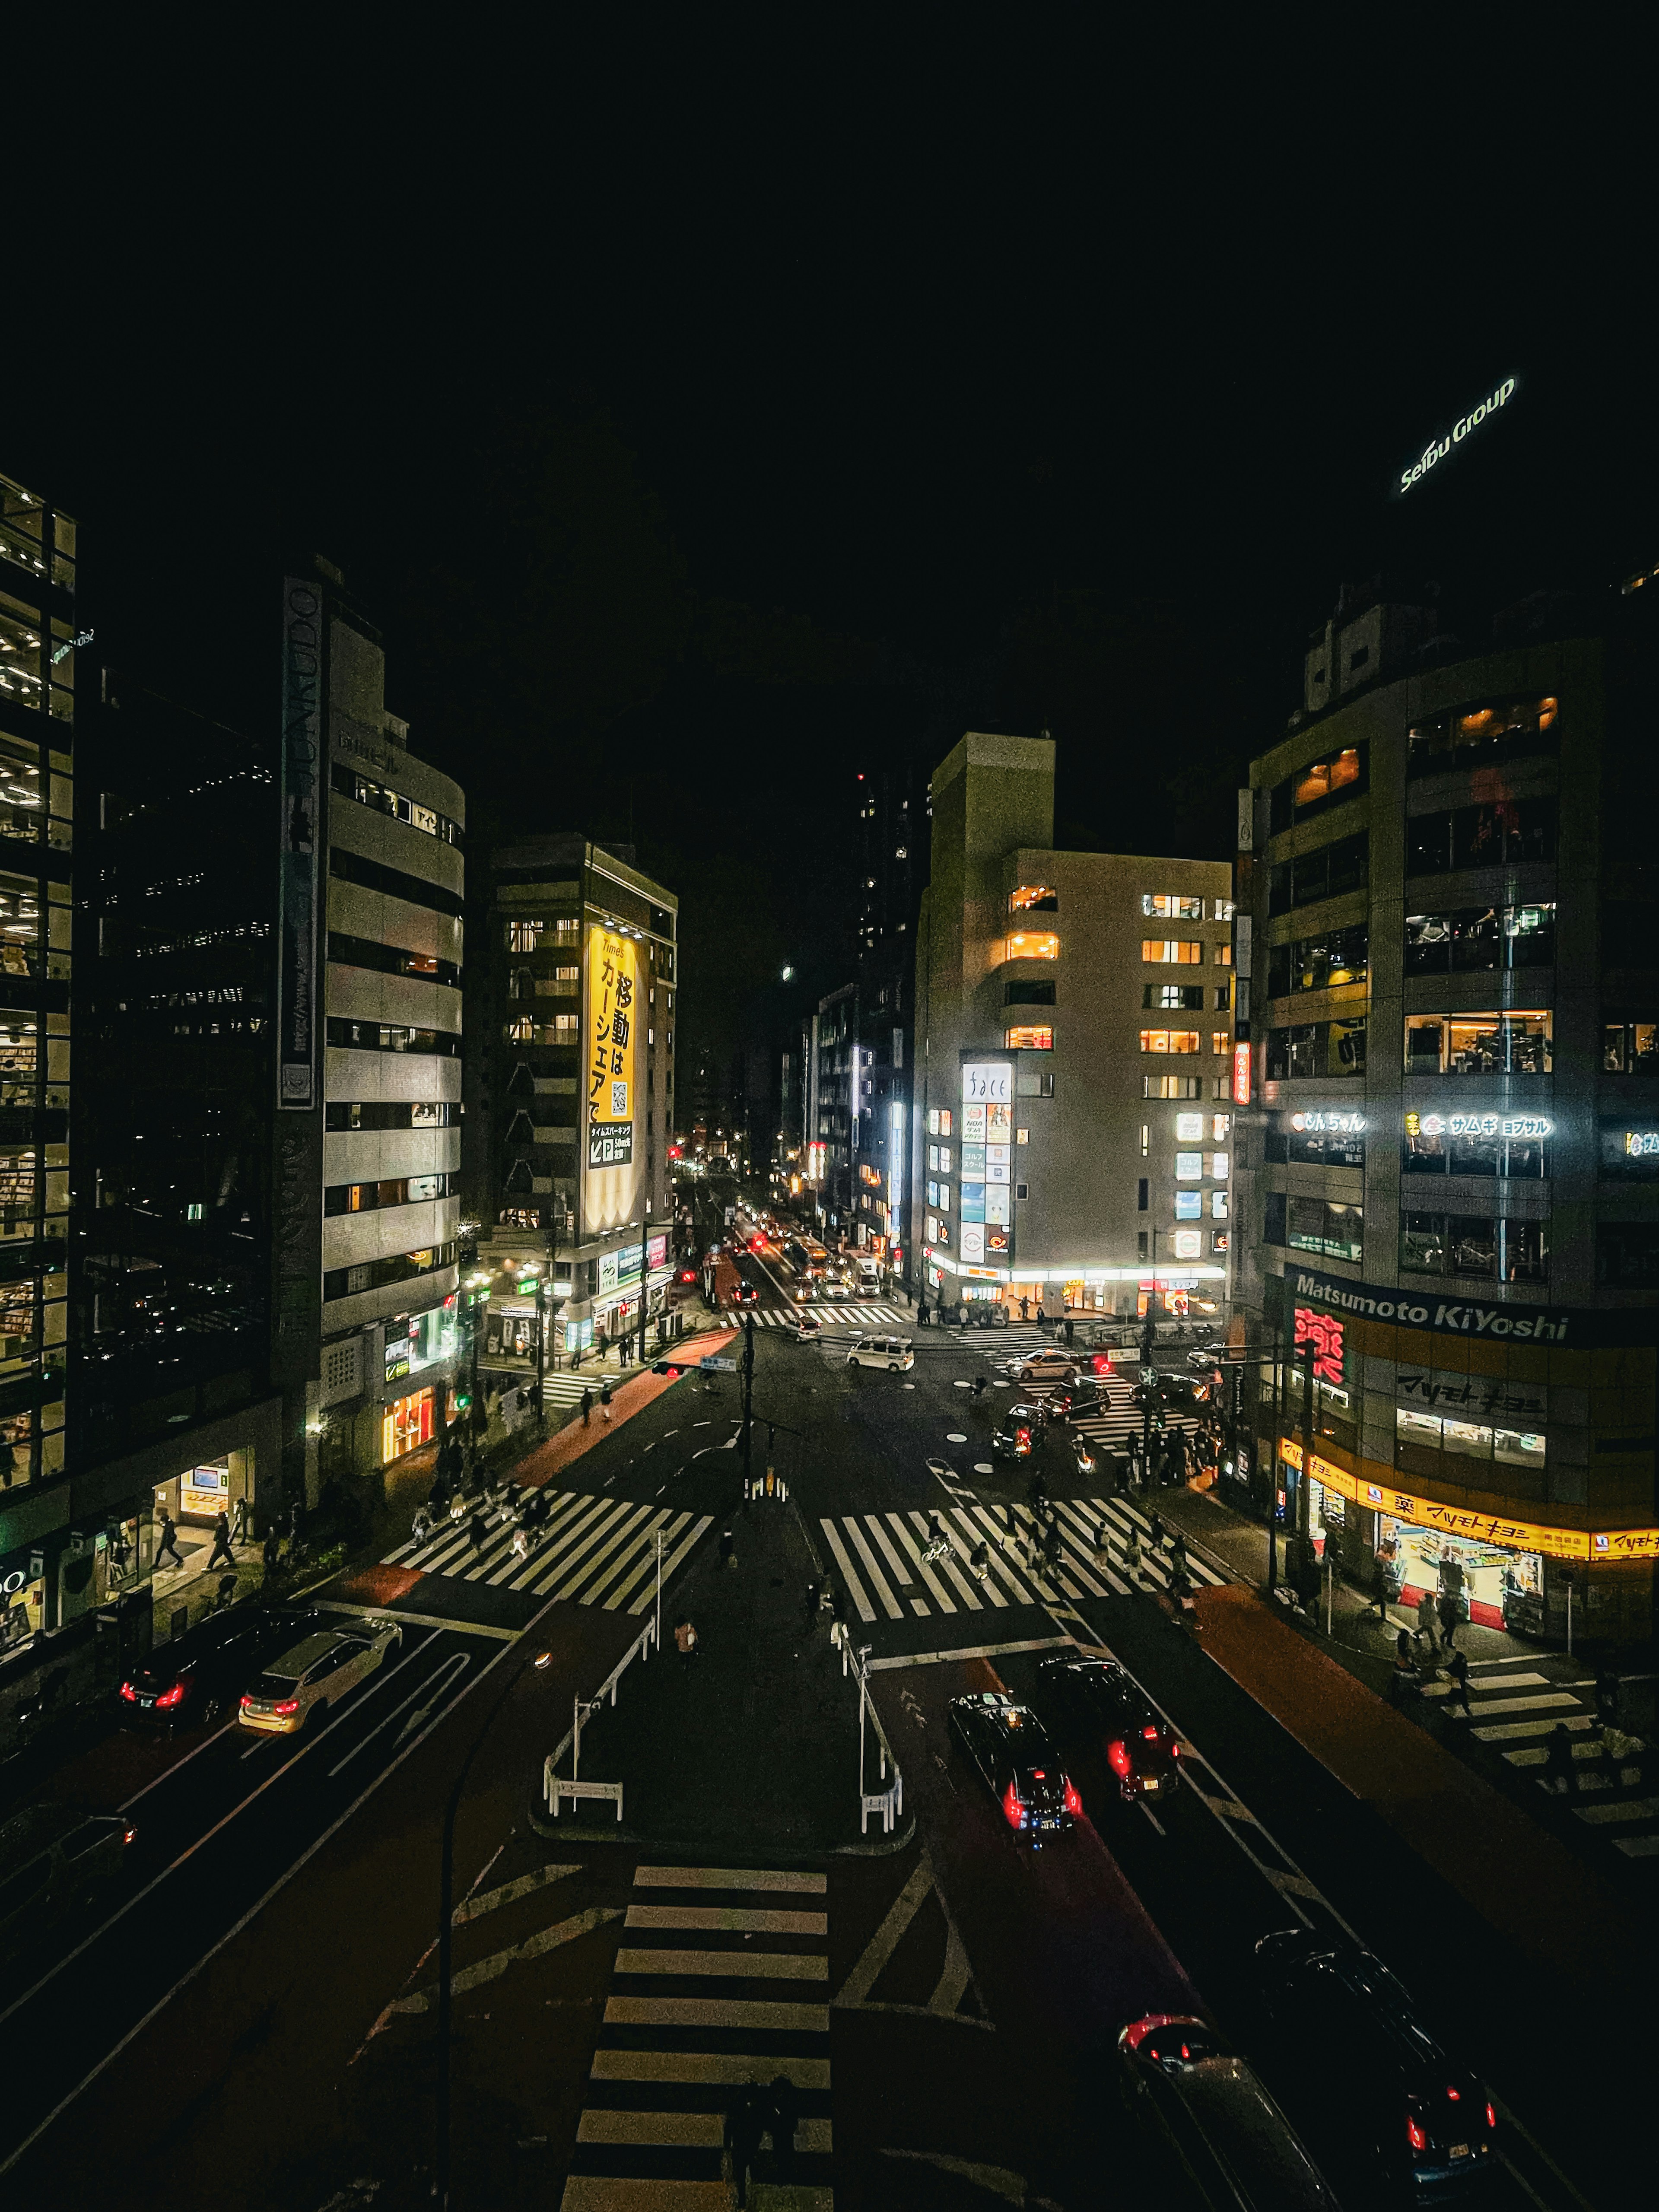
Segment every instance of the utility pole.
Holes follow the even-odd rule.
[[[755,1346],[755,1325],[753,1311],[750,1310],[744,1314],[745,1345],[743,1370],[743,1406],[742,1444],[744,1491],[744,1508],[747,1510],[750,1494],[752,1444],[752,1394]]]
[[[544,1424],[545,1335],[547,1316],[546,1278],[544,1272],[538,1274],[536,1288],[537,1341],[536,1396],[536,1417],[538,1425]]]
[[[648,1231],[650,1214],[648,1192],[644,1201],[641,1228],[639,1354],[639,1363],[642,1365],[646,1363],[648,1297]]]

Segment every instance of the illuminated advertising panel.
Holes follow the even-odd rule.
[[[1232,1057],[1231,1100],[1235,1105],[1243,1106],[1250,1103],[1251,1090],[1251,1047],[1249,1042],[1235,1042]]]
[[[962,1224],[959,1246],[964,1262],[1006,1261],[1012,1249],[1009,1175],[1013,1139],[1013,1065],[1006,1061],[964,1063],[962,1069]]]
[[[638,981],[638,948],[635,939],[596,924],[588,931],[585,991],[584,1225],[589,1234],[629,1222],[637,1213],[643,1166],[635,1140]]]

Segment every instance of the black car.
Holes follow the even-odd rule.
[[[27,1807],[0,1826],[0,1959],[9,1959],[27,1949],[75,1908],[88,1901],[121,1870],[125,1850],[136,1839],[137,1827],[120,1813],[97,1813],[56,1802]]]
[[[1417,2014],[1407,1990],[1379,1960],[1357,1946],[1297,1929],[1268,1936],[1255,1946],[1263,2004],[1285,2057],[1287,2080],[1297,2077],[1310,2051],[1320,2053],[1319,2095],[1310,2100],[1310,2132],[1317,2128],[1329,2153],[1352,2158],[1358,2169],[1379,2176],[1396,2203],[1425,2203],[1483,2188],[1496,2159],[1497,2114],[1490,2093],[1480,2077],[1445,2051]]]
[[[1110,1412],[1110,1397],[1097,1377],[1080,1376],[1072,1381],[1060,1382],[1048,1395],[1044,1402],[1050,1417],[1061,1421],[1077,1413],[1093,1414]]]
[[[117,1704],[125,1723],[172,1729],[211,1720],[235,1707],[239,1695],[271,1656],[327,1622],[313,1609],[275,1610],[245,1605],[209,1617],[147,1656],[122,1681]]]
[[[1118,2039],[1123,2094],[1129,2111],[1160,2138],[1207,2212],[1339,2212],[1336,2200],[1285,2117],[1248,2063],[1229,2051],[1208,2024],[1192,2015],[1151,2014],[1126,2027]]]
[[[1006,1407],[992,1438],[993,1459],[1029,1460],[1039,1446],[1047,1422],[1046,1412],[1042,1404],[1022,1402]]]
[[[1010,1826],[1039,1847],[1044,1834],[1068,1830],[1082,1810],[1080,1798],[1062,1768],[1057,1753],[1036,1715],[1003,1692],[988,1692],[956,1698],[949,1706],[951,1724],[998,1803]]]
[[[1043,1662],[1038,1670],[1042,1702],[1062,1714],[1071,1727],[1100,1739],[1104,1756],[1126,1799],[1165,1796],[1179,1787],[1179,1747],[1176,1732],[1154,1710],[1131,1676],[1113,1662],[1078,1654],[1060,1654]]]
[[[759,1294],[757,1286],[746,1280],[742,1280],[738,1284],[734,1295],[734,1302],[739,1305],[751,1305],[758,1303]]]
[[[1196,1414],[1212,1400],[1212,1385],[1189,1376],[1145,1370],[1135,1384],[1133,1397],[1137,1410],[1145,1410],[1149,1404],[1165,1412]]]

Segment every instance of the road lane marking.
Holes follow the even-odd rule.
[[[878,1514],[871,1513],[862,1517],[891,1569],[895,1581],[903,1589],[914,1589],[914,1583],[907,1565],[895,1547]]]
[[[459,1927],[581,1870],[579,1863],[550,1863],[480,1895],[469,1897],[456,1906],[451,1924]]]
[[[866,1663],[867,1671],[891,1670],[938,1663],[950,1663],[1077,1646],[1077,1638],[1067,1634],[1000,1644],[871,1658]]]
[[[603,2047],[595,2051],[590,2078],[601,2081],[652,2081],[727,2086],[746,2085],[781,2073],[799,2088],[822,2091],[830,2090],[830,2062],[793,2054],[760,2055],[678,2051],[656,2051]]]
[[[642,1577],[653,1572],[656,1560],[656,1540],[659,1534],[663,1540],[663,1556],[666,1562],[671,1548],[692,1518],[688,1511],[664,1514],[665,1526],[650,1529],[646,1547],[629,1574],[604,1601],[604,1609],[615,1610],[629,1596]]]
[[[872,1625],[876,1616],[832,1520],[828,1516],[821,1516],[821,1525],[832,1553],[842,1571],[847,1587],[862,1621]]]
[[[463,1651],[453,1653],[388,1715],[382,1717],[330,1771],[330,1779],[336,1778],[386,1728],[424,1693],[436,1698],[454,1684],[471,1664],[471,1654]]]
[[[514,1629],[380,1607],[368,1607],[337,1601],[317,1600],[319,1609],[362,1617],[391,1619],[400,1625],[412,1625],[443,1631],[477,1636],[506,1643],[515,1642],[523,1632]]]
[[[856,1517],[849,1515],[842,1517],[845,1528],[865,1565],[879,1600],[890,1620],[903,1618],[902,1610],[882,1572],[874,1553]]]
[[[823,1936],[828,1935],[828,1913],[792,1910],[712,1905],[634,1904],[628,1908],[626,1924],[628,1929]]]
[[[828,1963],[825,1955],[755,1953],[744,1950],[718,1951],[640,1948],[620,1949],[613,1969],[617,1975],[643,1976],[659,1974],[714,1978],[811,1980],[827,1980]]]
[[[625,1996],[613,1995],[607,2001],[604,2019],[605,2026],[634,2026],[828,2034],[829,2004],[795,2004],[736,1999]]]
[[[539,1957],[623,1917],[621,1906],[591,1906],[496,1954],[451,1975],[452,1996],[460,1996],[499,1978],[514,1965]],[[428,2011],[439,1996],[439,1985],[435,1982],[396,2001],[387,2009],[389,2015],[417,2014]]]
[[[663,1570],[663,1579],[665,1587],[681,1564],[712,1525],[713,1516],[703,1516],[697,1520],[685,1534],[672,1553],[665,1553]],[[654,1601],[654,1582],[643,1590],[627,1608],[630,1617],[639,1618]]]
[[[794,1892],[822,1895],[827,1892],[827,1876],[822,1873],[643,1864],[635,1867],[634,1880],[635,1887],[709,1888],[738,1892]]]
[[[653,2112],[603,2107],[587,2107],[580,2117],[576,2139],[579,2143],[618,2146],[641,2145],[720,2149],[725,2138],[726,2115],[720,2112]],[[664,2203],[672,2203],[676,2186],[662,2184]]]

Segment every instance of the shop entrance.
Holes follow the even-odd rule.
[[[434,1432],[434,1389],[430,1385],[383,1407],[381,1431],[381,1464],[386,1464],[430,1441]]]
[[[1543,1565],[1541,1555],[1474,1540],[1380,1516],[1378,1547],[1388,1556],[1390,1546],[1395,1564],[1389,1576],[1391,1594],[1404,1608],[1414,1607],[1425,1592],[1451,1595],[1457,1602],[1462,1616],[1481,1626],[1529,1632],[1532,1619],[1542,1613]]]
[[[197,1463],[155,1489],[155,1519],[166,1511],[180,1526],[210,1527],[222,1510],[235,1522],[239,1502],[251,1508],[252,1454],[249,1451],[234,1449],[211,1462]]]

